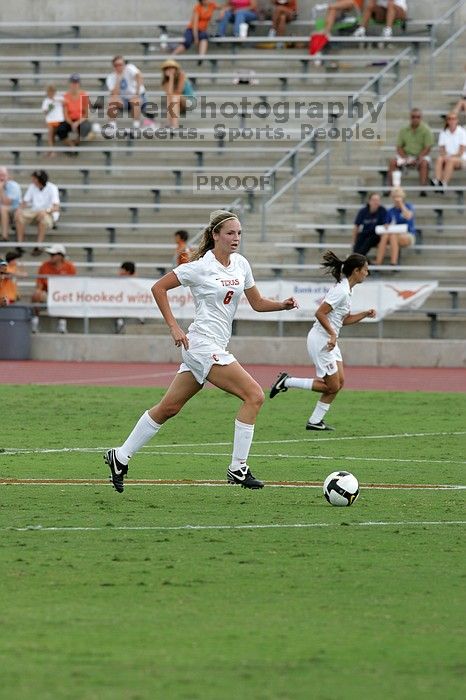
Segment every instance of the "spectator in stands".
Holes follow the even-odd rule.
[[[384,225],[388,232],[381,235],[376,257],[375,264],[382,265],[385,254],[387,245],[390,245],[390,261],[391,265],[398,265],[399,261],[399,249],[403,247],[408,247],[414,245],[416,238],[416,233],[414,211],[413,205],[409,203],[405,203],[405,193],[400,187],[392,189],[391,194],[393,205],[387,212],[387,223]],[[390,233],[390,226],[406,224],[406,232],[394,233]]]
[[[21,189],[19,184],[15,181],[10,179],[8,171],[6,167],[0,167],[0,204],[1,232],[3,241],[8,241],[9,237],[9,227],[21,200]]]
[[[36,283],[36,288],[32,296],[32,302],[44,304],[47,302],[48,284],[48,276],[65,275],[76,275],[76,267],[72,262],[66,259],[66,248],[61,244],[55,244],[45,250],[50,256],[49,260],[41,264],[38,270],[38,277]],[[32,327],[32,332],[36,333],[39,329],[39,318],[40,308],[35,308],[33,317],[31,321]],[[60,333],[67,333],[67,328],[66,319],[58,319],[57,330]]]
[[[389,161],[388,176],[388,184],[393,186],[393,172],[405,167],[418,169],[420,186],[428,186],[428,173],[431,160],[430,153],[431,149],[434,144],[434,137],[433,133],[429,127],[422,119],[422,114],[421,110],[417,108],[412,108],[410,116],[410,125],[401,128],[398,134],[397,145],[397,155]],[[426,196],[426,192],[423,189],[420,193],[421,196]]]
[[[223,38],[226,34],[228,23],[234,23],[234,37],[240,37],[240,25],[245,24],[250,24],[258,19],[257,8],[257,0],[227,0],[226,4],[220,13],[218,27],[218,35]]]
[[[15,212],[15,219],[17,238],[18,243],[21,244],[24,240],[25,228],[26,224],[37,224],[37,246],[32,250],[32,255],[36,256],[42,253],[40,246],[44,240],[46,232],[53,228],[59,217],[60,203],[59,194],[57,186],[48,180],[48,174],[42,170],[32,172],[31,176],[32,182],[28,188],[20,205]]]
[[[63,106],[63,96],[57,94],[56,86],[52,85],[48,85],[46,89],[46,97],[42,103],[42,112],[44,113],[47,129],[47,140],[50,150],[54,147],[56,133],[59,125],[65,121]],[[48,158],[57,155],[51,150],[46,155]]]
[[[353,253],[357,253],[365,256],[371,248],[377,247],[380,241],[380,237],[375,231],[376,226],[384,225],[387,221],[387,210],[381,204],[381,198],[379,193],[374,192],[369,195],[367,204],[359,211],[354,221],[353,234]]]
[[[460,98],[452,111],[459,116],[460,112],[466,112],[466,80],[463,89],[462,94]]]
[[[136,273],[136,266],[134,262],[130,261],[124,261],[121,265],[117,274],[122,277],[133,277]],[[125,332],[125,320],[122,318],[115,318],[115,334],[121,334]]]
[[[449,183],[455,169],[466,168],[466,132],[464,128],[458,125],[458,115],[452,112],[447,115],[445,128],[440,132],[438,141],[439,149],[439,155],[435,164],[435,178],[432,179],[432,186],[443,188],[440,191],[445,191]]]
[[[6,306],[15,303],[17,299],[16,286],[8,269],[8,264],[6,259],[0,259],[0,306]]]
[[[366,34],[367,27],[371,18],[380,23],[385,22],[382,36],[389,39],[392,35],[392,29],[393,25],[396,20],[406,21],[407,17],[407,0],[368,0],[367,4],[363,12],[360,24],[354,33],[354,36],[364,37]]]
[[[133,128],[140,128],[141,111],[146,103],[146,99],[145,88],[143,82],[143,76],[140,70],[132,63],[127,63],[122,55],[118,55],[113,58],[112,63],[114,71],[107,76],[106,81],[106,86],[110,92],[108,112],[107,112],[113,132],[116,130],[116,119],[119,113],[124,110],[129,110],[133,119]]]
[[[326,12],[324,33],[328,38],[336,21],[341,19],[347,12],[355,12],[359,17],[364,1],[365,0],[335,0],[330,3]]]
[[[297,4],[297,0],[272,0],[274,6],[272,16],[272,27],[269,32],[269,37],[282,36],[286,35],[286,24],[296,19],[298,11]]]
[[[11,277],[10,279],[13,291],[12,294],[17,301],[20,297],[16,280],[19,278],[24,278],[28,276],[27,272],[25,270],[21,265],[17,263],[17,260],[22,257],[20,252],[16,251],[10,251],[5,254],[5,259],[7,263],[7,272]]]
[[[187,243],[189,236],[188,232],[184,230],[179,230],[174,233],[174,235],[176,246],[176,250],[174,262],[175,266],[189,262],[191,252],[189,247]]]
[[[162,65],[162,86],[167,96],[167,107],[168,123],[171,129],[178,128],[180,115],[186,114],[186,98],[195,98],[195,93],[192,84],[178,63],[172,59],[167,59]]]
[[[93,137],[92,125],[88,118],[89,114],[89,95],[85,91],[81,89],[81,82],[79,74],[74,73],[70,76],[69,83],[69,89],[65,94],[63,99],[64,115],[64,120],[57,128],[56,135],[68,145],[74,147],[78,145],[82,139]]]
[[[220,9],[220,5],[210,0],[199,0],[194,6],[190,23],[184,33],[184,41],[177,46],[173,52],[174,55],[180,54],[191,47],[194,43],[201,57],[207,53],[209,36],[208,31],[209,24],[216,10]]]

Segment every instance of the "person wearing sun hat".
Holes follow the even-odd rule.
[[[161,401],[143,414],[126,440],[120,447],[109,449],[103,457],[111,472],[110,478],[116,491],[120,493],[124,491],[124,477],[127,473],[129,459],[160,430],[165,422],[176,415],[191,398],[201,390],[206,381],[240,399],[242,403],[235,420],[232,458],[227,473],[227,482],[251,489],[263,488],[263,482],[255,478],[247,465],[256,419],[264,400],[262,388],[227,349],[231,337],[233,321],[243,292],[251,308],[260,313],[297,309],[297,301],[291,297],[280,302],[263,297],[256,286],[249,262],[239,252],[241,236],[241,223],[236,213],[224,210],[211,211],[208,224],[205,228],[198,248],[193,254],[190,261],[176,267],[152,285],[152,294],[169,329],[175,346],[181,349],[182,361],[179,370]],[[186,333],[178,324],[171,309],[168,292],[182,286],[189,289],[193,297],[195,310],[194,319]]]
[[[162,73],[162,79],[161,83],[167,97],[167,111],[168,123],[171,128],[178,128],[180,114],[186,114],[186,98],[195,98],[195,92],[191,82],[182,69],[179,63],[173,59],[168,59],[163,62],[161,67]]]
[[[38,270],[38,277],[36,283],[36,288],[32,296],[32,302],[43,304],[47,303],[48,287],[48,277],[58,275],[76,275],[76,267],[71,261],[66,259],[66,249],[64,245],[60,244],[54,244],[44,250],[50,255],[49,260],[41,264]],[[39,321],[39,308],[35,308],[32,320],[32,331],[37,333]],[[58,332],[62,333],[66,333],[66,319],[59,319],[57,327]]]

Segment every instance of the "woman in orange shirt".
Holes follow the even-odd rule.
[[[89,105],[89,97],[87,93],[81,89],[80,76],[77,74],[71,74],[69,82],[69,91],[64,95],[63,104],[65,121],[58,126],[56,133],[61,140],[66,140],[67,144],[71,146],[77,146],[80,140],[86,138],[91,132],[92,126],[88,119]]]
[[[207,53],[209,35],[207,31],[210,22],[215,11],[221,7],[217,3],[210,0],[199,0],[193,8],[192,17],[190,23],[184,33],[184,41],[175,48],[172,54],[179,54],[190,48],[193,43],[198,47],[199,55],[203,56]]]

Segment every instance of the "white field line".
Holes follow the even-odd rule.
[[[341,523],[303,523],[273,524],[204,525],[146,526],[47,526],[35,525],[20,527],[9,527],[1,528],[2,531],[29,532],[87,532],[104,531],[108,532],[119,531],[193,531],[216,530],[244,530],[267,529],[297,529],[341,527]],[[396,521],[392,522],[376,521],[346,523],[351,527],[430,526],[466,525],[466,521]]]
[[[300,455],[277,453],[256,453],[252,450],[250,458],[261,458],[270,460],[275,459],[297,459],[309,461],[315,460],[338,461],[375,462],[406,463],[409,464],[413,463],[439,464],[443,465],[452,464],[466,465],[466,461],[462,460],[435,460],[422,458],[418,459],[412,458],[408,459],[354,456],[340,456],[318,455],[308,454],[304,455]],[[231,452],[205,452],[181,451],[145,450],[144,455],[165,456],[190,456],[213,457],[223,457],[227,458],[231,457]],[[11,450],[6,450],[2,455],[27,454],[58,452],[99,453],[104,451],[104,448],[66,448],[54,450],[42,449],[21,450],[23,449]]]
[[[253,444],[256,445],[313,443],[346,441],[351,440],[369,440],[396,439],[409,437],[452,436],[459,436],[466,435],[466,431],[456,431],[452,432],[401,433],[397,434],[353,436],[318,438],[282,439],[280,440],[255,440]],[[9,454],[51,453],[74,452],[99,452],[108,449],[108,445],[99,447],[51,448],[23,448],[7,447],[0,454]],[[211,442],[183,443],[183,445],[161,443],[159,447],[164,448],[212,447],[223,446],[232,447],[232,442]],[[143,448],[145,453],[154,454],[158,453],[147,448]]]
[[[118,381],[130,379],[140,379],[155,378],[169,376],[174,376],[174,371],[170,372],[148,373],[108,376],[107,374],[105,377],[101,378],[90,377],[77,379],[70,379],[47,382],[33,382],[31,384],[43,386],[83,384],[105,383],[109,381]]]
[[[108,489],[109,482],[100,479],[92,480],[83,479],[78,482],[74,481],[66,483],[66,479],[60,482],[54,480],[18,479],[18,482],[0,482],[0,488],[6,486],[11,487],[20,486],[18,487],[31,486],[41,487],[48,486],[65,488],[74,487],[92,487],[103,486]],[[447,491],[466,490],[466,485],[445,484],[433,485],[406,485],[360,484],[361,490],[385,490],[394,491],[398,490],[407,491]],[[168,483],[147,480],[138,480],[138,482],[125,482],[125,488],[140,487],[211,488],[231,488],[231,484],[205,481],[201,483],[192,482]],[[298,483],[270,483],[265,481],[266,488],[322,489],[322,484]]]

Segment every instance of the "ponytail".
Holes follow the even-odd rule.
[[[343,263],[332,251],[329,250],[324,253],[322,266],[325,268],[326,273],[331,274],[335,278],[337,282],[341,282],[341,275]]]
[[[209,224],[203,231],[200,243],[197,249],[190,257],[190,261],[196,261],[203,257],[208,251],[213,249],[215,244],[213,236],[214,231],[220,227],[225,221],[232,219],[238,219],[237,215],[232,212],[225,210],[216,210],[211,212]]]
[[[349,256],[343,261],[338,258],[332,251],[329,250],[324,253],[322,266],[326,269],[326,272],[330,274],[335,278],[337,282],[341,281],[342,272],[348,278],[354,270],[362,268],[368,261],[365,255],[354,253]]]

